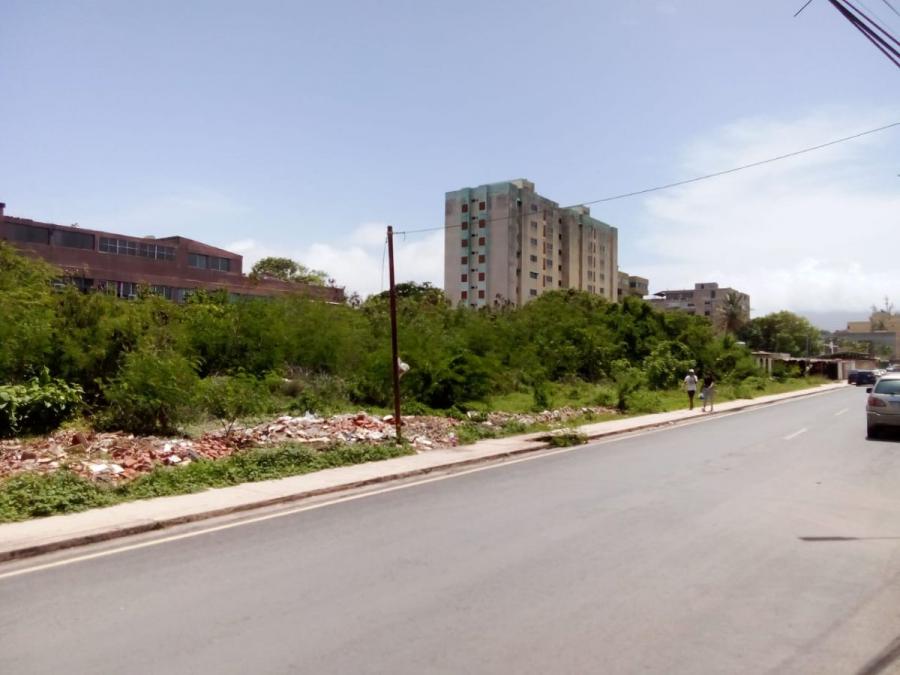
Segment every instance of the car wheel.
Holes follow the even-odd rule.
[[[867,438],[871,439],[875,439],[878,435],[878,431],[877,427],[873,426],[867,426]]]

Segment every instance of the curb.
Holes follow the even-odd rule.
[[[288,504],[306,499],[429,474],[459,468],[482,464],[555,448],[542,439],[550,432],[538,432],[527,435],[535,438],[522,440],[532,445],[522,448],[500,451],[492,455],[460,460],[424,468],[392,473],[352,482],[254,501],[234,506],[187,514],[160,520],[151,520],[137,524],[111,527],[103,531],[64,538],[44,543],[0,552],[0,562],[19,560],[77,547],[155,531],[181,525],[281,504]],[[658,422],[651,422],[625,429],[602,432],[587,435],[588,441],[650,429],[681,425],[704,417],[688,417],[681,419]],[[796,392],[775,401],[755,402],[751,399],[741,406],[729,408],[727,412],[734,412],[767,405],[783,400],[807,397],[830,391],[818,388]]]

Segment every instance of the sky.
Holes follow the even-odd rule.
[[[611,0],[503,1],[358,0],[298,1],[0,0],[0,196],[9,215],[138,235],[184,235],[243,254],[246,269],[262,256],[287,256],[328,273],[338,284],[364,296],[385,288],[384,235],[387,223],[400,231],[442,226],[444,192],[518,177],[533,180],[539,193],[567,206],[719,171],[900,121],[900,72],[824,0],[815,0],[795,19],[802,1]],[[900,126],[788,160],[669,190],[593,205],[591,214],[619,228],[619,268],[650,279],[651,292],[712,281],[750,293],[753,316],[785,309],[803,314],[824,328],[838,328],[888,297],[900,301]],[[397,280],[443,284],[441,231],[398,237]],[[883,0],[868,0],[862,5],[900,36],[900,19]]]

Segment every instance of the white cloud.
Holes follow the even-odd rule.
[[[257,260],[269,256],[289,257],[309,267],[325,270],[337,285],[345,287],[348,294],[356,292],[364,297],[385,290],[388,284],[388,272],[385,246],[386,238],[386,226],[376,223],[366,223],[355,229],[340,246],[332,243],[314,243],[308,246],[285,250],[277,250],[258,244],[255,240],[246,239],[229,244],[225,248],[244,255],[244,268],[247,272]],[[421,282],[427,281],[439,287],[443,286],[443,233],[439,231],[422,234],[395,237],[395,274],[397,283],[410,281]]]
[[[900,242],[900,185],[894,185],[898,142],[894,129],[793,158],[655,195],[644,202],[645,235],[638,247],[657,263],[634,266],[635,272],[651,278],[651,290],[692,287],[694,282],[715,281],[750,293],[754,316],[782,309],[822,311],[867,308],[887,294],[900,295],[900,270],[894,253]],[[741,120],[687,146],[680,170],[689,175],[740,165],[848,135],[848,130],[873,128],[900,115],[896,110],[873,114],[867,121],[832,112],[791,121],[756,119]]]

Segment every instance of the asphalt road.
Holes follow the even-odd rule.
[[[197,673],[828,673],[871,675],[895,671],[900,647],[900,442],[865,440],[864,389],[848,389],[745,412],[707,416],[703,422],[646,433],[138,549],[13,576],[0,577],[0,674]]]

